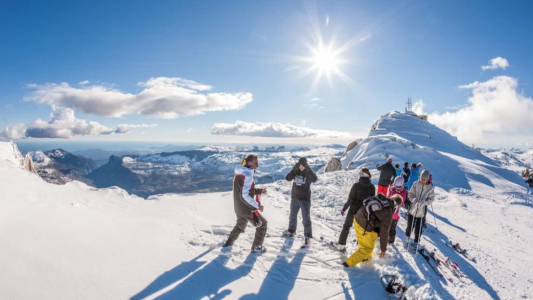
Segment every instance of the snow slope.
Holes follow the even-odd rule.
[[[301,223],[298,238],[286,240],[278,237],[287,225],[291,184],[283,180],[266,185],[270,193],[261,200],[266,206],[264,215],[268,221],[268,236],[264,242],[269,251],[262,255],[251,255],[249,251],[253,237],[253,228],[249,227],[232,248],[220,248],[235,222],[231,192],[203,194],[169,194],[153,196],[147,200],[129,195],[120,188],[95,189],[77,181],[61,186],[49,184],[18,166],[9,145],[0,143],[0,258],[0,291],[2,299],[307,299],[388,299],[379,280],[380,274],[396,274],[410,287],[407,293],[409,299],[533,299],[533,260],[528,250],[533,248],[533,206],[515,182],[506,181],[499,168],[488,158],[474,156],[476,152],[418,150],[417,157],[436,160],[453,156],[454,168],[442,168],[435,176],[441,180],[436,189],[437,198],[428,216],[428,230],[421,243],[429,249],[435,249],[457,262],[466,276],[464,283],[453,277],[453,283],[437,277],[420,256],[408,253],[401,242],[404,238],[405,219],[400,221],[396,243],[390,246],[385,259],[376,258],[351,269],[345,269],[339,264],[344,258],[322,243],[336,240],[344,220],[339,213],[356,178],[357,169],[353,170],[319,174],[319,180],[313,187],[312,217],[315,240],[309,250],[298,249],[302,243]],[[491,170],[484,177],[467,175],[459,182],[464,185],[455,187],[449,182],[455,170]],[[449,240],[460,243],[477,259],[476,263],[467,260],[445,244]],[[381,136],[376,140],[385,142],[388,149],[398,149],[389,137]],[[374,154],[367,145],[362,157],[380,158],[378,151]],[[356,250],[353,229],[349,237],[349,252]],[[495,186],[487,189],[487,180]]]
[[[524,182],[519,175],[512,171],[501,167],[498,163],[474,149],[465,145],[447,132],[429,123],[409,114],[401,113],[395,111],[384,115],[373,125],[368,137],[359,142],[357,146],[343,156],[341,160],[343,167],[352,169],[364,166],[375,169],[375,164],[383,164],[389,156],[393,158],[393,163],[398,163],[403,167],[404,162],[415,163],[422,162],[424,166],[432,172],[435,185],[448,190],[457,188],[483,190],[489,189],[494,191],[501,190],[525,190]]]

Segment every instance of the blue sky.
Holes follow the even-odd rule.
[[[45,123],[31,123],[38,119],[49,122],[53,104],[59,115],[74,113],[76,119],[97,122],[103,129],[87,128],[87,123],[76,123],[80,130],[59,134],[56,127],[51,135],[80,140],[168,141],[173,142],[219,142],[346,143],[355,137],[364,136],[377,118],[391,110],[403,110],[408,96],[424,103],[423,108],[437,123],[466,142],[484,146],[522,146],[533,142],[533,115],[518,116],[512,125],[508,117],[532,109],[533,59],[531,52],[533,48],[533,4],[529,1],[152,1],[1,1],[0,9],[0,129],[18,123],[25,124],[26,136],[45,136],[51,132]],[[94,112],[93,108],[101,103],[87,96],[82,104],[71,95],[47,100],[32,93],[39,91],[48,95],[55,90],[46,85],[67,82],[77,96],[93,86],[134,96],[151,88],[146,84],[150,78],[179,78],[210,86],[210,90],[195,90],[193,94],[216,93],[240,97],[240,105],[229,105],[226,100],[216,108],[199,108],[200,115],[161,117],[166,108],[158,108],[157,113],[149,113],[147,106],[118,111],[114,117]],[[310,48],[318,47],[318,34],[327,46],[335,39],[334,50],[349,41],[353,42],[336,58],[343,61],[336,66],[350,81],[332,74],[330,82],[324,77],[313,85],[317,70],[303,77],[303,71],[313,66],[315,57]],[[125,134],[94,134],[116,129],[120,124],[158,126],[129,129]],[[508,66],[483,71],[481,67],[496,57],[506,59]],[[219,136],[210,134],[215,123],[228,124]],[[476,126],[474,135],[457,127],[464,122],[468,126]],[[332,131],[350,134],[330,139]],[[268,126],[256,123],[277,122],[284,126]],[[474,95],[479,95],[474,106],[467,101]],[[502,98],[501,103],[485,103],[495,97]],[[140,102],[142,97],[126,101],[124,105]],[[237,127],[245,131],[246,136],[235,135]],[[159,93],[150,103],[150,108],[158,103]],[[181,113],[188,103],[180,102],[178,109]],[[511,107],[501,118],[499,111]],[[477,86],[463,87],[478,81]],[[495,124],[487,127],[485,120]],[[245,94],[253,98],[245,101]]]

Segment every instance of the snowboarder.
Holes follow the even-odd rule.
[[[405,231],[406,237],[406,244],[408,245],[413,227],[414,227],[415,237],[413,248],[416,249],[418,245],[422,227],[422,219],[424,216],[425,208],[433,202],[435,198],[433,186],[429,185],[430,172],[426,169],[420,175],[420,180],[414,182],[409,192],[409,197],[412,203],[408,217],[407,227]]]
[[[359,247],[357,251],[350,256],[343,264],[346,267],[352,267],[363,261],[370,260],[379,235],[380,239],[380,247],[381,251],[378,257],[383,258],[387,250],[389,233],[392,220],[392,216],[397,207],[402,201],[401,196],[395,195],[390,199],[383,195],[378,193],[377,195],[365,199],[363,207],[356,212],[354,222]]]
[[[234,209],[237,216],[237,222],[224,245],[224,247],[231,246],[239,236],[246,228],[248,222],[256,227],[255,236],[252,247],[251,252],[265,252],[266,248],[262,245],[267,231],[267,220],[259,213],[264,211],[264,207],[260,202],[258,196],[254,201],[254,196],[267,193],[266,189],[255,189],[254,174],[259,165],[258,159],[257,155],[252,154],[247,156],[243,163],[235,168],[235,174],[233,182],[233,187]]]
[[[401,168],[400,170],[400,165],[398,164],[396,164],[394,165],[396,173],[396,177],[399,176],[401,176],[402,172]]]
[[[380,193],[386,196],[388,188],[393,178],[396,177],[396,172],[394,167],[392,164],[392,159],[393,158],[389,157],[386,163],[382,165],[377,164],[376,166],[377,170],[381,171],[381,172],[378,184],[378,188],[377,193]]]
[[[286,176],[286,181],[293,181],[291,196],[290,210],[289,225],[287,230],[283,232],[283,236],[288,237],[294,236],[297,228],[297,218],[300,208],[302,212],[302,221],[304,228],[305,244],[309,244],[309,239],[312,238],[312,225],[310,213],[311,203],[311,183],[317,182],[317,176],[309,166],[305,157],[301,157],[290,172]]]
[[[392,219],[393,219],[391,225],[389,233],[389,244],[393,244],[395,240],[396,234],[396,227],[399,220],[400,219],[399,214],[400,209],[404,203],[407,196],[407,191],[404,186],[404,181],[403,177],[399,176],[395,178],[393,184],[389,188],[387,195],[389,198],[395,195],[400,195],[402,198],[402,202],[394,213]]]
[[[346,213],[346,218],[341,232],[339,238],[338,242],[337,247],[339,251],[345,251],[346,247],[346,243],[348,235],[354,221],[354,216],[357,211],[363,206],[363,200],[367,198],[375,195],[375,186],[371,182],[371,174],[369,168],[363,167],[359,173],[359,180],[352,187],[349,194],[348,199],[341,211],[341,215],[344,216]]]

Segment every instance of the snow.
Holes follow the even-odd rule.
[[[291,184],[283,180],[261,186],[269,190],[261,199],[266,207],[263,214],[268,221],[267,252],[262,255],[249,254],[254,231],[250,225],[231,248],[220,248],[235,223],[232,192],[196,194],[168,194],[151,196],[146,200],[130,195],[120,188],[96,189],[75,181],[62,186],[49,184],[19,166],[18,156],[11,143],[0,143],[0,237],[0,287],[3,299],[314,299],[389,299],[380,282],[381,274],[396,274],[408,286],[407,299],[533,299],[533,260],[528,250],[533,248],[533,208],[514,172],[503,169],[496,162],[459,142],[430,124],[422,123],[392,112],[376,123],[374,131],[343,158],[343,164],[350,170],[318,174],[320,180],[312,186],[312,214],[314,239],[310,249],[302,250],[302,225],[298,223],[298,236],[292,240],[278,237],[287,226]],[[429,251],[434,249],[455,261],[466,276],[463,283],[456,280],[452,283],[438,278],[420,256],[409,253],[403,246],[405,219],[400,220],[396,241],[388,250],[384,259],[377,258],[378,246],[374,252],[374,259],[347,270],[340,265],[344,257],[323,244],[337,239],[344,220],[340,211],[357,176],[358,167],[366,164],[372,168],[374,184],[378,177],[374,165],[385,160],[384,152],[403,160],[415,157],[434,172],[437,199],[428,213],[428,229],[421,242]],[[281,169],[275,162],[293,161],[301,152],[269,157],[273,162],[265,162],[266,171]],[[471,262],[446,245],[449,240],[462,245],[477,261]],[[425,128],[435,141],[429,141],[409,128]],[[348,239],[348,254],[356,250],[353,228]],[[232,161],[233,157],[224,155],[218,159]],[[409,147],[411,142],[416,144],[415,149]]]
[[[40,151],[31,151],[29,152],[32,158],[32,160],[36,165],[40,167],[44,167],[52,163],[52,161],[44,152]]]

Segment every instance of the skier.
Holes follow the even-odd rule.
[[[233,187],[234,209],[237,216],[237,222],[223,247],[232,246],[235,241],[245,230],[248,222],[257,227],[251,251],[254,253],[258,252],[262,253],[267,249],[262,245],[267,231],[267,220],[258,212],[263,212],[264,207],[260,202],[257,196],[255,201],[253,196],[267,193],[267,189],[255,189],[254,174],[259,164],[257,155],[252,154],[247,156],[243,163],[235,168],[235,174],[233,182]]]
[[[399,220],[400,219],[399,214],[400,209],[404,203],[404,199],[406,199],[407,195],[407,191],[404,186],[404,181],[403,177],[399,176],[394,179],[393,185],[390,186],[388,190],[387,197],[391,197],[394,195],[400,195],[402,198],[402,202],[394,213],[392,219],[393,219],[391,225],[389,233],[389,241],[388,239],[389,244],[393,244],[395,240],[396,234],[396,227]]]
[[[386,163],[382,165],[377,164],[376,166],[377,170],[381,171],[381,172],[378,184],[378,188],[377,193],[380,193],[386,196],[388,188],[392,180],[396,175],[396,172],[394,167],[392,164],[392,159],[393,158],[389,157]]]
[[[365,199],[363,207],[356,212],[354,222],[359,247],[357,251],[350,256],[343,264],[346,267],[352,267],[363,261],[370,260],[379,235],[380,239],[380,247],[381,251],[378,257],[383,258],[387,250],[389,232],[392,221],[392,216],[397,207],[402,201],[401,196],[395,195],[390,199],[383,195],[378,193],[377,195]]]
[[[363,200],[371,196],[375,196],[375,186],[371,182],[371,174],[369,168],[363,167],[359,173],[359,178],[358,182],[354,183],[350,191],[348,199],[341,211],[341,215],[344,216],[346,213],[346,218],[341,232],[339,238],[337,246],[339,251],[345,251],[346,247],[346,243],[348,235],[354,221],[354,216],[357,211],[363,206]]]
[[[317,182],[317,176],[309,166],[305,157],[301,157],[290,172],[286,176],[286,181],[293,181],[291,196],[290,210],[289,225],[288,229],[283,232],[283,236],[288,237],[294,236],[297,228],[297,218],[299,210],[302,209],[302,221],[304,229],[305,244],[309,244],[309,239],[312,238],[312,225],[310,213],[311,203],[311,188],[310,190],[311,183]]]
[[[399,164],[395,164],[394,167],[395,167],[396,175],[397,176],[401,176],[402,172],[401,168],[400,170],[400,166]]]
[[[404,177],[404,183],[406,183],[408,182],[411,171],[410,172],[409,163],[405,161],[403,170],[402,174],[403,179]]]
[[[422,228],[422,219],[424,215],[425,208],[433,202],[435,197],[434,192],[434,187],[429,184],[430,173],[426,168],[420,175],[420,180],[414,182],[409,192],[409,197],[412,203],[408,217],[407,227],[405,231],[406,237],[406,244],[408,245],[410,239],[411,231],[414,226],[415,238],[413,248],[417,249]]]

